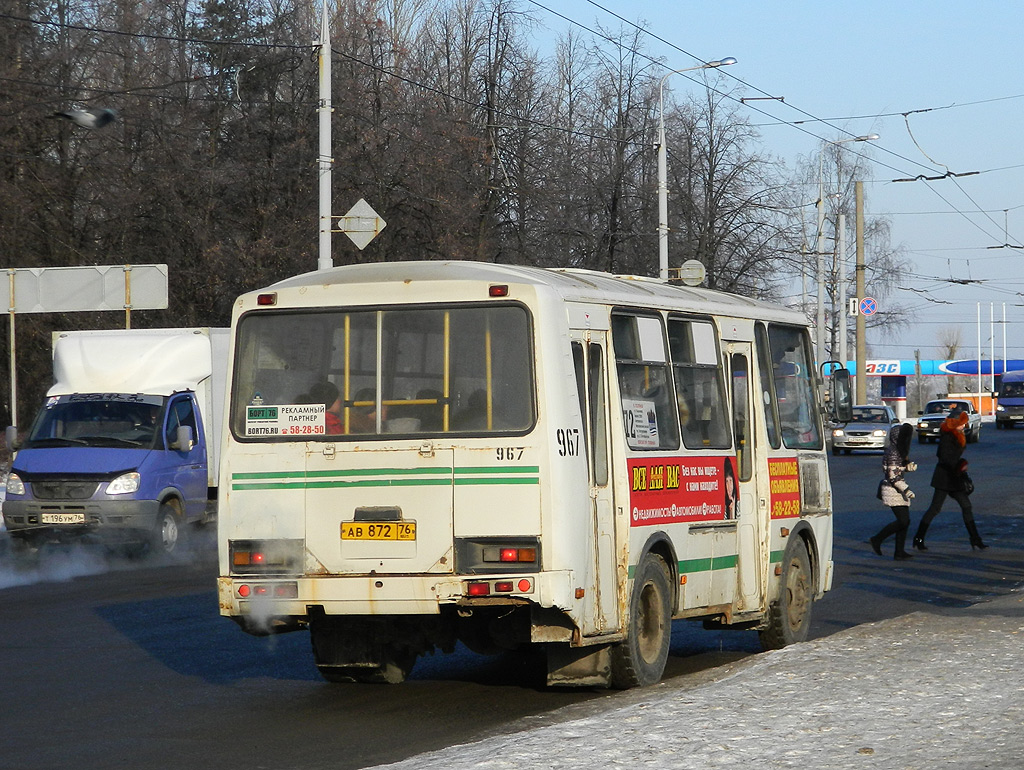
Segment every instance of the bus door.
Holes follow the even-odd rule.
[[[572,350],[587,453],[590,512],[590,526],[587,533],[589,559],[585,594],[592,599],[585,603],[583,625],[587,635],[612,630],[617,626],[617,597],[618,583],[615,559],[615,523],[609,477],[607,358],[607,334],[603,331],[589,330],[585,332],[572,332]]]
[[[727,347],[731,380],[730,386],[733,406],[733,428],[736,452],[736,465],[738,490],[737,531],[737,593],[736,610],[751,611],[761,607],[765,553],[761,545],[768,516],[766,495],[758,494],[757,476],[767,473],[766,442],[758,438],[753,397],[761,391],[752,378],[757,375],[752,365],[752,345],[747,342],[729,342]]]

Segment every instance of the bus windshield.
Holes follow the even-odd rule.
[[[385,434],[422,436],[449,433],[523,433],[533,426],[534,408],[530,319],[525,309],[517,305],[478,306],[250,313],[238,325],[231,427],[237,437],[269,439],[363,438]]]

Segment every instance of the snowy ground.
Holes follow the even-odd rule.
[[[624,694],[629,704],[610,711],[422,755],[385,767],[405,770],[623,768],[695,769],[718,768],[797,768],[812,770],[859,768],[939,769],[1024,768],[1024,592],[1015,592],[992,601],[938,614],[918,612],[877,623],[863,625],[822,639],[755,656],[728,667],[721,678],[693,689],[670,683]]]

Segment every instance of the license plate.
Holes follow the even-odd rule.
[[[396,541],[414,541],[416,537],[416,521],[362,522],[341,522],[341,539],[346,540]]]
[[[81,512],[77,513],[42,513],[41,520],[43,524],[85,524],[85,514]]]

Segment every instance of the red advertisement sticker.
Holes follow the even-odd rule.
[[[735,518],[739,515],[735,458],[718,456],[702,458],[629,458],[631,526],[652,526],[685,521],[715,521]]]
[[[796,458],[777,458],[768,460],[768,468],[770,484],[770,518],[784,518],[800,516],[801,502],[798,464]]]

